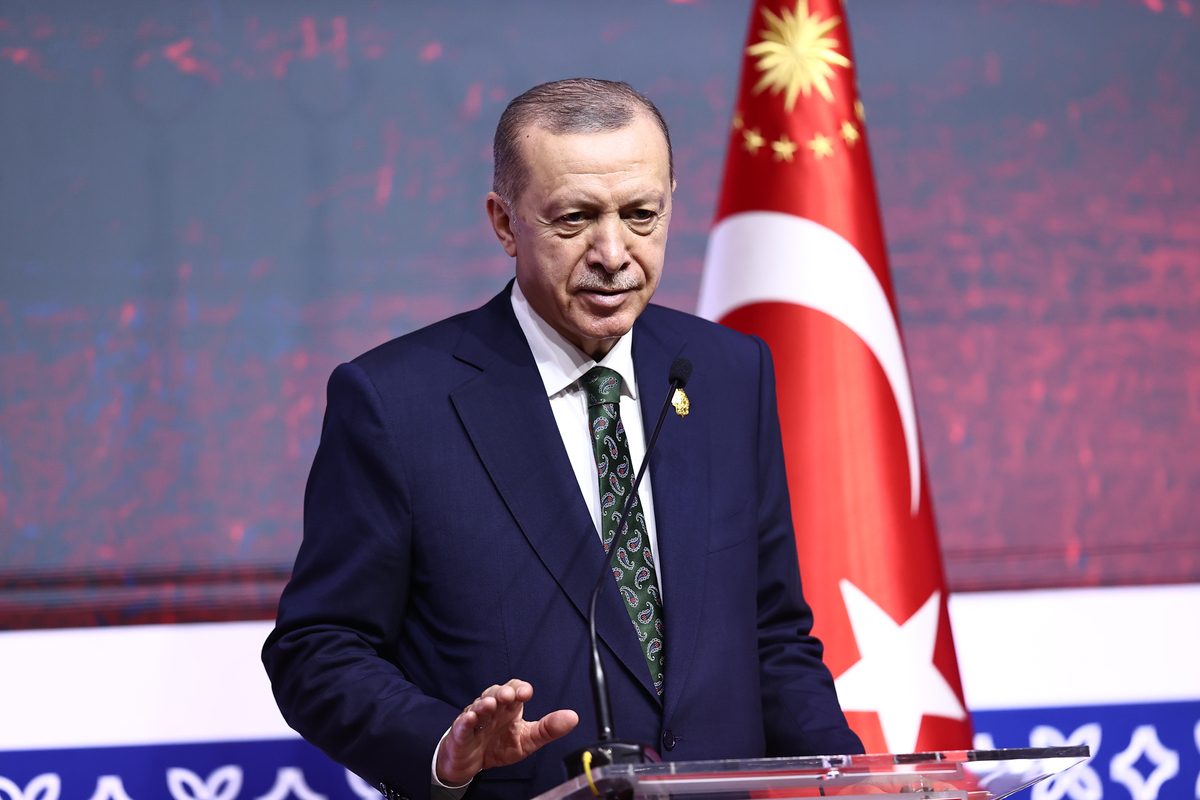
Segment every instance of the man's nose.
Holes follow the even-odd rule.
[[[587,257],[589,266],[600,267],[611,273],[616,272],[629,264],[629,256],[625,240],[626,228],[618,214],[604,214],[597,219],[592,227],[591,244]]]

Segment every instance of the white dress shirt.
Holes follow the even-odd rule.
[[[607,354],[596,362],[550,326],[533,309],[515,281],[511,294],[511,302],[517,320],[532,353],[546,392],[559,432],[582,496],[591,514],[599,542],[601,535],[601,511],[599,485],[591,434],[586,395],[580,380],[593,366],[604,366],[617,372],[622,378],[620,413],[636,475],[645,453],[646,440],[632,355],[633,329],[620,337]],[[643,510],[661,597],[665,606],[662,565],[658,548],[649,470],[639,486],[638,497]],[[441,746],[441,741],[434,753],[432,766],[434,797],[443,800],[454,800],[462,795],[469,783],[455,788],[442,783],[436,776],[437,756]]]

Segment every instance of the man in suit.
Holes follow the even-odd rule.
[[[263,656],[283,715],[301,734],[391,796],[531,797],[564,780],[563,755],[595,739],[588,679],[587,608],[610,546],[620,550],[598,601],[597,623],[618,736],[655,745],[665,758],[677,760],[861,752],[861,744],[845,723],[800,591],[769,353],[761,342],[685,314],[649,305],[662,271],[675,184],[668,131],[656,107],[625,84],[576,78],[535,87],[510,103],[496,130],[494,191],[487,198],[488,216],[504,251],[515,259],[516,279],[488,304],[382,345],[333,372],[324,426],[306,492],[304,539]],[[667,418],[627,529],[612,528],[630,474],[641,461],[675,358],[691,359],[690,414]]]

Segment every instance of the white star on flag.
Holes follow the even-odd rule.
[[[843,579],[839,584],[861,658],[835,680],[835,684],[843,710],[876,712],[890,752],[905,753],[915,750],[922,719],[924,715],[963,719],[966,712],[951,686],[933,662],[940,605],[940,591],[934,591],[921,607],[903,624],[898,624],[857,586]]]

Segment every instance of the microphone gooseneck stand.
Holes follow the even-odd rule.
[[[642,763],[661,760],[657,752],[649,745],[616,738],[612,721],[612,710],[596,630],[596,616],[597,600],[607,580],[611,580],[612,560],[619,547],[612,546],[591,594],[588,615],[591,656],[590,680],[598,732],[597,741],[568,755],[565,762],[569,775],[573,777],[582,774],[587,768],[622,763]],[[686,385],[692,374],[692,364],[687,358],[677,358],[671,365],[668,378],[670,387],[662,406],[639,469],[621,510],[621,523],[614,539],[614,545],[623,540],[628,522],[628,515],[650,461],[651,456],[675,392]]]

